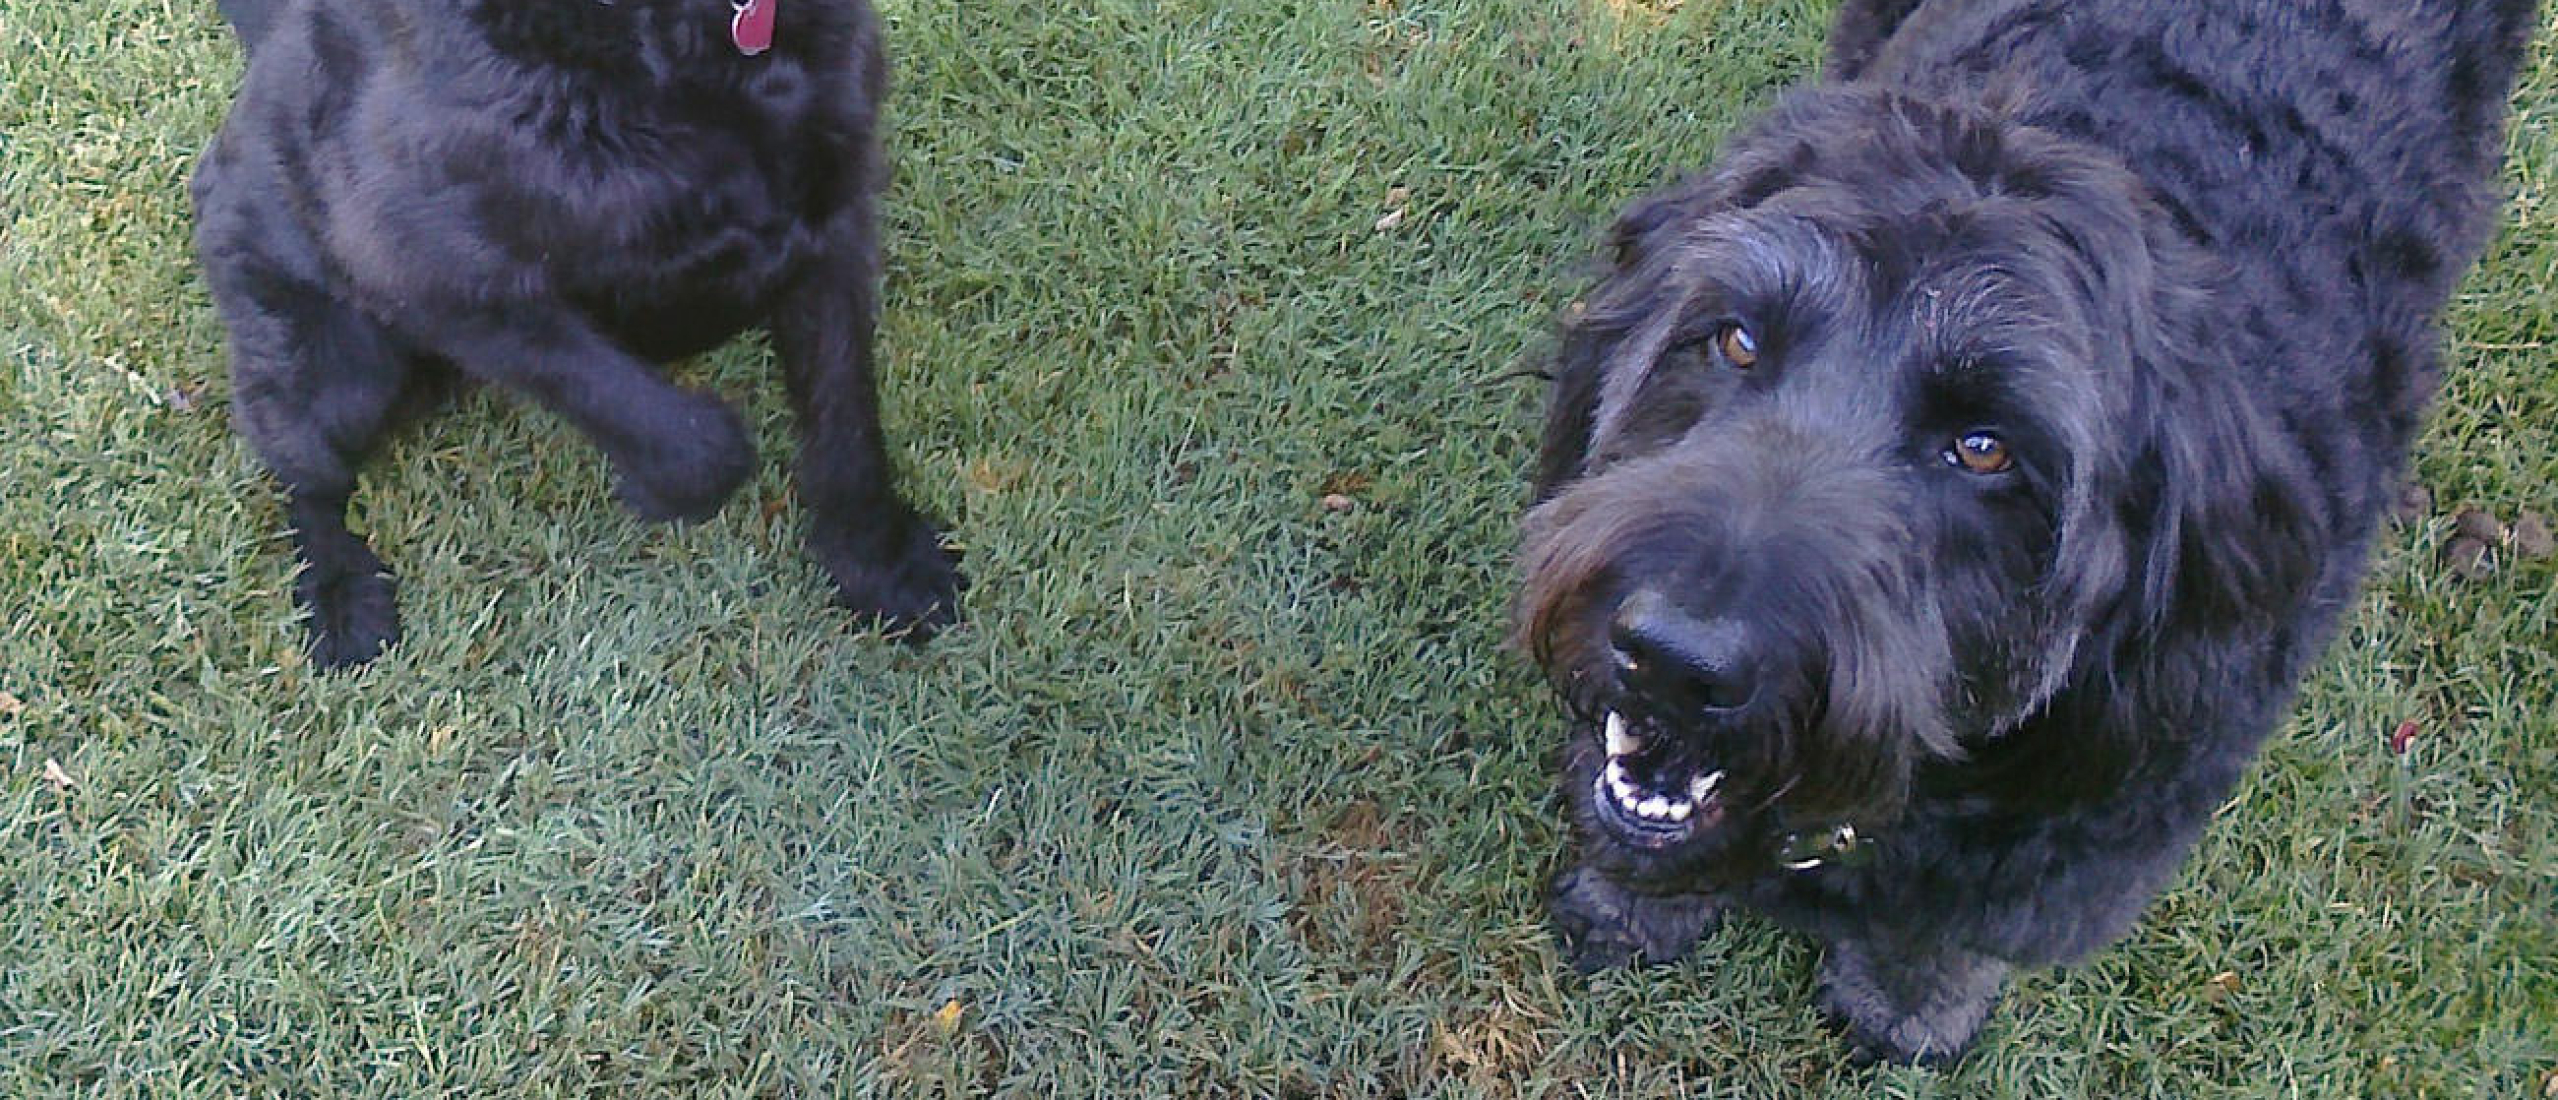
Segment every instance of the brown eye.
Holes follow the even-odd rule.
[[[1755,339],[1745,327],[1735,323],[1724,326],[1716,336],[1716,348],[1726,361],[1736,368],[1748,370],[1758,361],[1759,348]]]
[[[2005,471],[2012,465],[2012,458],[2003,440],[1990,432],[1974,431],[1959,436],[1944,454],[1946,461],[1975,474],[1993,474]]]

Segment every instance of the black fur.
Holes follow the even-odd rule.
[[[2433,320],[2489,229],[2504,103],[2533,13],[2531,0],[2204,0],[1851,0],[1838,18],[1829,73],[1732,141],[1713,170],[1633,205],[1614,231],[1615,268],[1563,334],[1523,546],[1519,633],[1577,716],[1563,769],[1579,858],[1554,881],[1553,916],[1579,965],[1675,957],[1730,904],[1752,908],[1824,942],[1823,1002],[1867,1056],[1941,1060],[1967,1048],[2010,968],[2075,960],[2123,935],[2232,788],[2357,590],[2369,542],[2436,381]],[[1867,837],[1857,856],[1795,871],[1779,865],[1842,823]],[[1612,720],[1629,739],[1612,758],[1596,728]]]
[[[235,29],[244,44],[254,43],[262,38],[279,0],[217,0],[217,7],[221,14]]]
[[[242,92],[194,178],[198,249],[231,340],[235,422],[282,484],[304,567],[299,586],[316,663],[334,667],[367,661],[399,636],[392,585],[379,558],[344,522],[357,467],[399,413],[422,404],[447,372],[507,387],[569,420],[610,458],[630,509],[653,520],[706,517],[753,471],[754,453],[742,421],[718,399],[667,382],[653,365],[710,349],[749,326],[769,329],[800,424],[799,490],[813,517],[810,546],[847,606],[922,635],[955,614],[958,574],[934,527],[896,493],[878,419],[872,347],[878,276],[872,205],[884,171],[874,137],[885,74],[874,17],[859,0],[784,0],[771,52],[747,57],[730,41],[728,0],[430,0],[392,5],[353,0],[225,0],[251,52]]]

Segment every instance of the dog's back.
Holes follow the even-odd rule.
[[[1884,0],[1859,6],[1873,25],[1834,51],[1831,77],[1906,89],[1925,98],[2007,102],[2020,120],[2107,149],[2140,178],[2183,236],[2227,268],[2234,326],[2221,334],[2246,349],[2251,388],[2275,394],[2295,418],[2338,419],[2362,427],[2317,461],[2364,475],[2337,486],[2328,511],[2356,531],[2393,484],[2439,379],[2434,322],[2492,227],[2506,101],[2533,24],[2536,0],[2346,0],[2318,5],[2286,0],[1921,0]]]
[[[1848,75],[1961,98],[1965,86],[1999,88],[2016,97],[2029,121],[2115,150],[2199,243],[2226,254],[2282,257],[2281,269],[2307,276],[2324,267],[2357,269],[2372,279],[2413,282],[2431,313],[2482,244],[2493,210],[2492,169],[2501,149],[2503,106],[2530,29],[2535,0],[2351,0],[2314,6],[2287,0],[2219,0],[2172,4],[2149,0],[1929,0],[1915,5],[1878,5],[1899,22],[1865,57],[1842,59]],[[2305,197],[2323,204],[2302,216],[2270,217],[2272,211],[2301,212]]]

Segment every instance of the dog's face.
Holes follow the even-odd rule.
[[[1869,95],[1828,92],[1795,102],[1730,148],[1719,170],[1635,208],[1618,226],[1618,267],[1564,334],[1535,507],[1524,523],[1518,634],[1576,716],[1565,784],[1590,857],[1627,878],[1726,879],[1766,872],[1788,834],[1889,826],[1926,761],[1953,759],[2014,729],[2064,690],[2102,623],[2123,616],[2145,573],[2174,569],[2168,476],[2245,481],[2213,455],[2172,455],[2138,425],[2170,389],[2151,365],[2181,333],[2142,199],[2130,178],[2035,132]]]

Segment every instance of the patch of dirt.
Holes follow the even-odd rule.
[[[1344,970],[1373,970],[1392,963],[1400,946],[1409,898],[1424,891],[1411,862],[1400,854],[1391,817],[1374,799],[1358,799],[1338,809],[1294,861],[1291,874],[1296,902],[1289,915],[1289,925],[1300,941],[1318,955],[1336,957]]]

